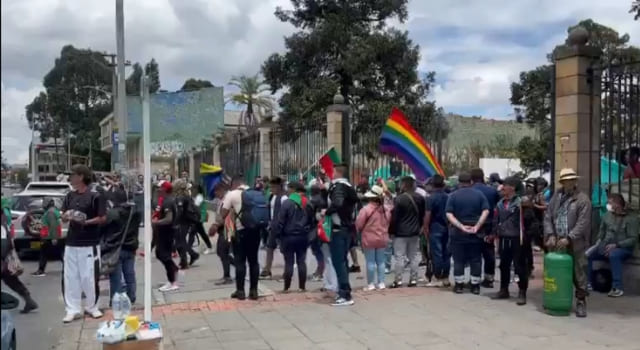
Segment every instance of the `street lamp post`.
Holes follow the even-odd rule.
[[[126,146],[128,132],[126,99],[125,64],[125,49],[124,26],[124,21],[123,0],[116,0],[116,23],[117,65],[117,87],[116,100],[117,106],[118,140],[118,160],[117,171],[127,167]]]

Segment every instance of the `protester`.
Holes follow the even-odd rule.
[[[104,197],[89,189],[92,177],[91,169],[83,165],[74,165],[71,171],[70,182],[74,189],[66,195],[62,208],[62,220],[69,223],[63,261],[63,292],[66,308],[66,314],[62,321],[68,323],[82,316],[82,294],[84,294],[86,304],[83,310],[94,318],[101,318],[102,314],[97,305],[99,294],[98,282],[100,261],[99,236],[99,226],[105,222],[106,206]]]
[[[450,287],[450,282],[449,280],[451,255],[448,243],[449,239],[448,224],[446,216],[446,205],[449,195],[444,191],[445,185],[444,178],[440,175],[434,175],[431,180],[432,191],[427,201],[427,205],[424,229],[429,242],[431,255],[433,260],[434,274],[437,281],[428,283],[428,287]]]
[[[288,292],[291,285],[294,266],[295,261],[298,271],[298,275],[299,291],[306,291],[307,270],[306,261],[306,254],[309,243],[309,233],[314,222],[315,213],[313,207],[305,194],[305,187],[301,183],[293,182],[288,185],[288,199],[283,203],[273,226],[275,237],[280,240],[281,248],[285,264],[283,279],[284,279],[284,292]]]
[[[472,188],[478,190],[484,195],[488,202],[489,208],[489,215],[485,223],[476,235],[483,240],[482,258],[484,263],[484,277],[481,286],[485,288],[493,288],[496,264],[495,249],[494,241],[487,238],[492,233],[492,226],[493,214],[500,197],[498,192],[494,187],[484,184],[484,173],[481,168],[471,169],[471,176],[473,184]]]
[[[575,296],[577,300],[575,312],[577,317],[587,317],[586,303],[587,291],[587,259],[585,255],[591,232],[591,202],[588,196],[577,188],[578,174],[572,169],[566,168],[561,170],[559,180],[562,188],[554,194],[548,206],[544,221],[545,246],[551,251],[563,251],[573,256]]]
[[[55,205],[55,202],[53,198],[43,198],[43,206],[44,212],[41,220],[42,226],[42,230],[46,232],[41,236],[41,243],[38,270],[31,274],[34,276],[41,277],[46,275],[45,271],[47,266],[48,258],[52,251],[54,246],[54,241],[56,241],[59,246],[63,247],[63,242],[57,239],[61,239],[62,229],[61,214],[59,210]]]
[[[630,148],[627,154],[627,163],[628,165],[623,174],[623,179],[627,180],[628,179],[636,179],[640,178],[640,147],[635,146]]]
[[[12,271],[10,267],[10,255],[15,255],[16,253],[14,249],[13,241],[10,235],[9,222],[9,216],[7,216],[5,210],[2,210],[1,217],[1,253],[2,265],[0,273],[0,276],[3,282],[13,291],[24,299],[25,305],[21,312],[22,313],[28,313],[38,309],[38,305],[32,298],[29,291],[19,278],[19,273],[16,271]]]
[[[203,253],[205,255],[211,254],[212,245],[211,241],[203,225],[208,221],[208,217],[207,204],[204,197],[203,193],[204,191],[202,185],[196,185],[193,189],[192,194],[193,198],[193,202],[199,214],[199,221],[194,224],[192,228],[195,228],[195,232],[199,235],[200,239],[204,242],[207,248]],[[192,246],[194,241],[195,235],[192,234],[189,239],[188,246]]]
[[[395,181],[391,180],[384,181],[380,178],[379,184],[383,187],[384,193],[384,204],[392,208],[396,197],[396,185]],[[391,273],[393,252],[393,241],[390,239],[385,250],[385,274]]]
[[[534,180],[533,204],[536,222],[535,223],[534,235],[532,237],[532,243],[537,246],[536,250],[545,249],[543,239],[544,234],[543,231],[543,224],[545,213],[547,209],[548,202],[550,199],[550,192],[548,189],[548,182],[542,176]]]
[[[212,236],[218,234],[216,245],[216,253],[220,258],[223,270],[223,275],[221,279],[215,282],[216,285],[225,285],[233,283],[230,273],[230,268],[233,263],[233,257],[231,254],[231,250],[230,237],[227,236],[225,228],[224,221],[221,216],[221,211],[224,199],[227,193],[227,184],[221,183],[216,185],[214,190],[216,198],[214,201],[215,215],[214,222],[209,231],[209,235]]]
[[[172,254],[174,246],[175,228],[177,214],[177,210],[174,197],[172,195],[172,184],[167,181],[160,181],[158,188],[158,206],[152,219],[152,224],[156,234],[156,257],[163,265],[165,269],[168,282],[158,289],[162,292],[167,292],[179,289],[177,281],[177,274],[179,269],[172,258]]]
[[[109,276],[110,282],[110,301],[116,293],[125,291],[132,304],[136,302],[136,298],[135,253],[139,246],[138,231],[141,218],[139,211],[131,212],[129,211],[135,209],[126,203],[126,194],[119,192],[114,194],[114,208],[107,213],[107,227],[111,218],[114,229],[109,231],[109,235],[105,236],[102,248],[102,252],[111,249],[117,252],[118,247],[120,249],[118,263]]]
[[[624,295],[622,276],[623,261],[632,256],[633,252],[638,241],[638,234],[640,231],[640,223],[637,215],[633,215],[626,211],[626,204],[623,196],[619,194],[610,194],[607,205],[607,212],[603,217],[600,226],[597,243],[594,249],[589,249],[588,260],[588,277],[591,282],[593,269],[593,262],[601,260],[608,261],[612,275],[612,290],[607,294],[611,297],[620,297]]]
[[[235,256],[236,280],[236,291],[230,296],[243,301],[246,297],[244,285],[245,285],[246,268],[247,262],[249,266],[250,287],[249,290],[249,299],[258,300],[258,283],[259,273],[258,252],[260,244],[260,226],[253,226],[263,218],[253,218],[253,209],[260,205],[266,201],[263,194],[256,190],[251,191],[242,178],[236,177],[232,182],[232,189],[225,197],[221,211],[221,217],[225,220],[232,211],[235,216],[235,235],[232,239],[232,248]],[[251,223],[253,227],[245,227],[246,223]],[[268,221],[268,212],[265,220]],[[267,208],[266,202],[264,203],[265,209]],[[245,201],[250,201],[250,203],[245,203]],[[247,210],[243,211],[244,206]]]
[[[287,200],[287,196],[284,192],[283,181],[281,177],[274,177],[269,181],[271,190],[271,194],[269,200],[270,226],[267,228],[266,251],[265,265],[260,275],[260,278],[265,279],[271,279],[272,277],[271,269],[273,262],[275,250],[276,250],[278,245],[275,233],[275,228],[272,226],[276,223],[282,204]]]
[[[189,242],[188,236],[195,223],[199,221],[199,212],[195,210],[195,204],[188,190],[188,184],[182,177],[173,183],[173,192],[177,209],[175,221],[176,226],[175,239],[176,248],[180,257],[180,269],[184,270],[187,269],[199,259],[199,255],[188,242]],[[190,259],[186,259],[188,255]]]
[[[529,264],[530,254],[526,253],[531,251],[531,245],[530,238],[524,231],[522,199],[516,194],[516,189],[520,181],[515,177],[507,177],[503,184],[504,198],[497,203],[496,214],[493,219],[492,233],[492,237],[498,237],[499,241],[500,271],[500,290],[492,299],[508,299],[510,295],[508,290],[511,272],[511,264],[515,265],[515,271],[519,278],[518,284],[519,290],[517,305],[526,305],[526,296],[530,271]]]
[[[316,258],[317,262],[317,267],[311,278],[314,281],[326,281],[326,276],[327,266],[329,263],[329,272],[332,273],[333,280],[335,280],[335,272],[330,264],[330,254],[328,251],[328,245],[322,242],[318,236],[318,231],[317,223],[321,221],[322,217],[319,212],[327,208],[326,190],[322,184],[316,183],[318,184],[312,186],[310,191],[311,195],[310,200],[315,212],[315,226],[310,229],[313,231],[310,245],[312,252]]]
[[[391,207],[383,204],[384,191],[382,187],[374,185],[364,196],[368,203],[359,212],[355,223],[357,231],[361,232],[362,247],[364,252],[366,264],[368,285],[365,287],[365,291],[371,291],[377,288],[381,290],[385,288],[385,252],[389,239],[388,233],[391,216]]]
[[[424,218],[426,210],[425,198],[415,192],[415,180],[409,176],[401,178],[400,189],[401,194],[396,198],[391,217],[389,228],[389,234],[393,241],[393,246],[395,265],[395,278],[391,288],[397,288],[403,286],[402,277],[405,266],[405,261],[409,261],[410,267],[410,277],[408,286],[413,287],[417,286],[420,258],[420,236],[423,229]]]
[[[328,207],[324,214],[329,216],[332,221],[332,229],[330,245],[331,255],[331,260],[335,269],[338,281],[338,295],[333,305],[336,306],[348,306],[354,304],[351,294],[351,287],[349,281],[349,274],[347,262],[347,256],[355,229],[353,220],[355,207],[358,200],[357,193],[347,179],[348,173],[348,166],[344,164],[335,165],[334,172],[334,178],[329,189],[329,194]]]
[[[458,178],[459,189],[450,194],[446,206],[447,218],[451,225],[450,232],[450,245],[454,262],[454,293],[463,293],[465,280],[464,270],[466,265],[470,265],[470,272],[471,292],[479,295],[482,269],[482,253],[484,240],[478,236],[489,214],[489,205],[485,196],[476,189],[471,188],[471,176],[467,173],[461,173]]]

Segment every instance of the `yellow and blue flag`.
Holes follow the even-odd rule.
[[[214,197],[214,189],[216,185],[220,183],[224,179],[223,170],[221,167],[207,164],[205,163],[201,163],[200,168],[200,173],[202,180],[204,189],[207,197],[210,199]]]

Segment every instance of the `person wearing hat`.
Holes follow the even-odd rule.
[[[544,220],[544,235],[546,247],[551,251],[565,251],[573,257],[574,271],[574,282],[576,301],[576,317],[586,317],[587,313],[586,307],[587,287],[588,282],[586,273],[587,263],[585,252],[589,245],[591,230],[591,202],[588,196],[579,190],[577,186],[579,177],[573,169],[567,168],[561,170],[559,178],[561,189],[554,194],[548,206]]]
[[[500,259],[500,290],[492,299],[507,299],[510,297],[508,288],[509,286],[512,263],[515,267],[515,271],[519,278],[518,284],[519,292],[517,305],[526,305],[526,294],[528,286],[529,272],[529,263],[531,247],[530,238],[524,231],[522,199],[517,193],[516,189],[521,181],[515,177],[508,177],[504,180],[503,187],[504,197],[497,203],[496,212],[493,219],[492,232],[492,237],[498,237],[498,247]]]
[[[450,245],[454,263],[454,292],[459,294],[463,293],[465,280],[465,265],[470,265],[470,272],[471,292],[476,295],[480,293],[480,286],[482,270],[482,254],[484,239],[478,235],[489,215],[489,203],[484,194],[472,187],[472,179],[470,173],[461,173],[458,178],[459,189],[450,194],[446,207],[446,215],[450,225]]]
[[[365,288],[365,291],[371,291],[376,288],[381,289],[385,289],[385,271],[386,249],[389,238],[388,232],[391,215],[391,208],[383,204],[384,189],[381,186],[375,185],[363,195],[367,203],[359,212],[355,224],[357,231],[361,232],[361,237],[363,251],[365,256],[368,284]]]
[[[178,267],[172,259],[172,254],[174,246],[174,238],[175,236],[174,227],[177,215],[177,209],[172,192],[173,187],[170,182],[164,180],[159,182],[158,191],[158,205],[152,217],[152,227],[155,232],[156,242],[156,257],[162,263],[165,268],[168,282],[159,288],[159,291],[166,292],[179,289],[177,282]]]

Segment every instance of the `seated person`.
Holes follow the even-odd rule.
[[[619,297],[623,295],[622,272],[623,261],[631,256],[638,240],[638,232],[640,232],[640,226],[637,215],[629,214],[625,209],[626,204],[624,198],[619,194],[610,194],[607,205],[607,213],[603,216],[599,231],[598,240],[594,248],[587,250],[588,258],[588,277],[591,282],[593,261],[600,260],[609,260],[612,276],[612,288],[608,295],[611,297]]]

